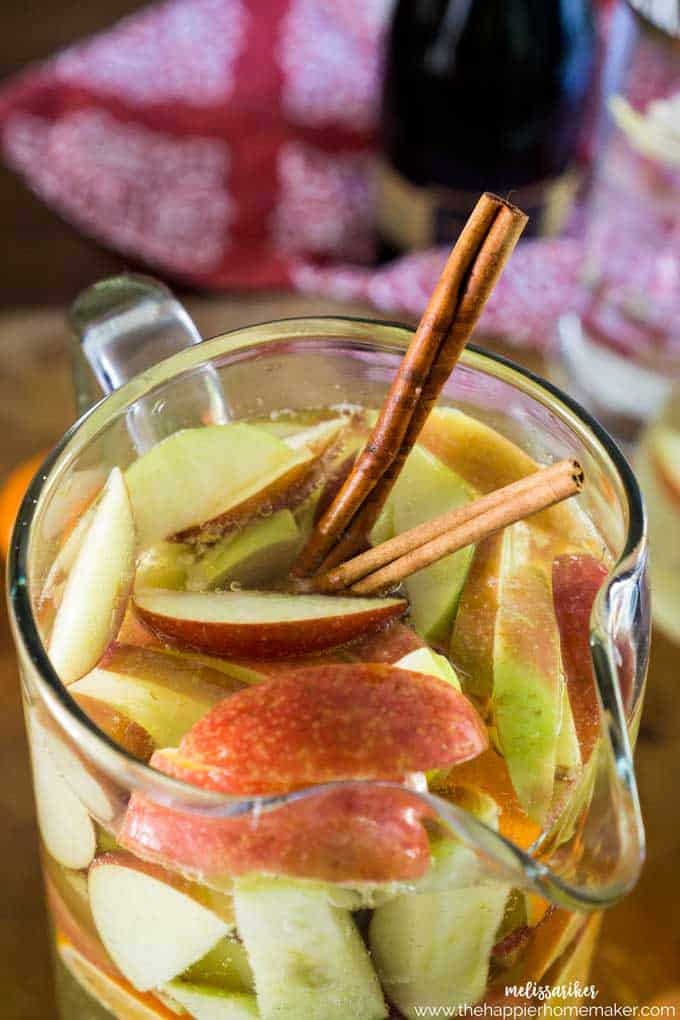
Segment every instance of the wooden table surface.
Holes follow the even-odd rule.
[[[647,708],[639,742],[637,761],[649,841],[648,864],[636,892],[607,916],[594,979],[601,988],[600,1001],[638,1004],[680,979],[680,701],[677,694],[679,651],[658,635],[654,641]],[[0,617],[0,686],[3,710],[0,714],[0,801],[4,823],[0,828],[0,887],[4,892],[0,908],[0,1015],[8,1020],[50,1020],[54,1017],[47,938],[36,849],[37,838],[15,663],[5,609]],[[13,313],[0,317],[0,478],[18,460],[50,445],[73,417],[62,314],[56,311]],[[275,294],[262,298],[196,302],[191,308],[204,336],[241,324],[292,314],[341,311],[343,306]]]

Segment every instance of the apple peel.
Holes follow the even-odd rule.
[[[322,650],[345,644],[404,614],[407,608],[406,600],[396,598],[359,598],[322,595],[290,595],[277,592],[231,591],[188,592],[156,589],[136,591],[133,604],[136,615],[158,637],[185,648],[220,655],[255,656],[259,658],[280,657]]]
[[[189,761],[188,769],[170,767],[159,751],[150,763],[176,776],[184,770],[192,782],[192,764],[210,769],[199,783],[223,792],[251,795],[282,793],[319,783],[363,779],[403,780],[407,773],[451,766],[475,757],[489,745],[485,727],[471,703],[446,680],[387,665],[334,664],[292,671],[287,675],[240,691],[218,704],[186,732],[179,745],[180,757]]]
[[[358,785],[328,788],[291,801],[271,811],[228,818],[207,817],[166,807],[139,793],[133,794],[118,838],[120,843],[136,855],[180,870],[218,888],[234,876],[259,873],[336,882],[410,881],[419,878],[429,869],[430,846],[422,820],[435,818],[435,813],[421,798],[402,788]]]

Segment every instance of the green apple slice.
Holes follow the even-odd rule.
[[[164,991],[181,1006],[196,1020],[259,1020],[260,1014],[258,1010],[256,997],[253,993],[235,992],[212,987],[189,983],[183,980],[175,980],[164,985]]]
[[[234,581],[242,586],[265,588],[274,579],[285,573],[291,565],[299,549],[299,530],[291,510],[283,509],[248,526],[244,530],[226,536],[208,549],[204,555],[190,566],[185,583],[188,590],[201,591],[228,585]],[[159,587],[174,587],[174,585],[159,585]]]
[[[254,426],[238,423],[180,430],[162,441],[133,463],[126,474],[142,548],[179,533],[202,539],[218,537],[226,529],[250,519],[265,507],[274,510],[287,500],[292,489],[300,485],[326,448],[338,434],[343,423],[336,421],[285,440]]]
[[[254,974],[258,1005],[262,1020],[298,1020],[316,1017],[325,1020],[346,1020],[350,1017],[360,1017],[364,1020],[383,1020],[388,1013],[369,955],[349,912],[331,905],[325,893],[280,879],[253,878],[235,880],[234,899],[239,933],[245,945]]]
[[[185,587],[187,575],[195,560],[195,551],[188,543],[161,541],[145,549],[138,558],[135,579],[135,585],[139,587],[154,587],[178,590]]]
[[[557,745],[563,689],[561,671],[560,640],[553,605],[551,581],[552,558],[526,523],[519,522],[505,530],[494,640],[494,676],[493,703],[498,740],[520,803],[529,816],[538,823],[544,822],[553,794]]]
[[[416,445],[410,453],[386,504],[386,519],[377,522],[373,537],[379,537],[387,530],[390,512],[393,516],[393,533],[399,534],[447,511],[462,505],[474,498],[474,491],[457,475],[440,460],[420,445]],[[466,547],[419,571],[405,580],[404,585],[411,607],[411,620],[415,629],[427,641],[443,640],[448,636],[474,552],[474,547]]]
[[[227,934],[209,952],[182,974],[181,979],[189,984],[212,987],[232,991],[252,993],[254,989],[254,979],[246,951],[242,943],[235,937]]]
[[[437,677],[449,683],[460,692],[461,684],[455,671],[445,656],[435,652],[428,647],[422,647],[411,652],[396,662],[394,666],[416,672]]]
[[[374,911],[369,930],[369,943],[373,960],[387,995],[408,1019],[421,1016],[423,1006],[450,1011],[478,1002],[486,988],[491,953],[510,892],[510,886],[499,882],[479,883],[479,867],[475,852],[457,840],[447,839],[433,846],[433,862],[428,874],[414,884],[413,891],[389,901]],[[480,818],[493,827],[497,827],[498,810],[490,798],[482,797],[479,803]]]

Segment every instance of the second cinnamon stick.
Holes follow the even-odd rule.
[[[536,472],[461,507],[444,514],[396,537],[341,565],[319,579],[318,590],[335,591],[348,587],[357,594],[375,594],[393,587],[409,575],[454,552],[512,524],[578,493],[583,486],[583,472],[578,461],[565,460]]]

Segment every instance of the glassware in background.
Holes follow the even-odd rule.
[[[608,114],[610,121],[590,205],[583,278],[588,296],[580,314],[565,315],[559,323],[559,352],[563,363],[556,376],[624,442],[637,445],[634,461],[649,510],[650,568],[654,590],[654,619],[672,640],[680,641],[680,274],[680,5],[674,0],[631,0],[635,15],[622,6],[613,35],[613,46],[629,35],[616,58],[627,66],[622,83],[608,99]]]
[[[671,640],[680,643],[680,388],[675,388],[660,417],[645,430],[635,455],[634,464],[640,484],[645,494],[648,510],[649,541],[652,552],[650,559],[650,572],[654,589],[653,609],[655,622]]]
[[[680,8],[674,0],[630,0],[637,14],[623,6],[617,10],[612,27],[612,57],[624,72],[607,100],[605,139],[590,202],[582,278],[587,298],[579,313],[565,314],[558,326],[558,347],[569,390],[596,414],[609,430],[625,442],[634,442],[642,425],[658,416],[680,372]]]

